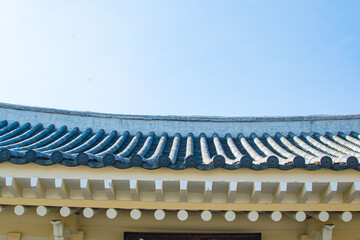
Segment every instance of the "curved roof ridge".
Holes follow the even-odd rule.
[[[199,122],[209,122],[207,121],[216,122],[278,122],[301,121],[313,121],[336,120],[343,120],[360,119],[360,114],[334,115],[318,115],[296,116],[253,116],[235,117],[213,116],[187,116],[169,115],[165,116],[159,115],[140,115],[122,114],[102,113],[86,111],[81,111],[67,110],[51,108],[28,106],[15,104],[3,103],[0,102],[0,108],[36,112],[57,114],[66,115],[80,116],[85,117],[108,118],[118,119],[135,120],[147,120],[151,121],[155,120],[168,121],[183,121],[190,122],[188,121]]]

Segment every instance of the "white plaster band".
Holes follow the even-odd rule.
[[[181,210],[177,212],[177,216],[180,221],[186,221],[188,218],[188,212],[185,210]]]
[[[108,210],[107,208],[106,215],[109,219],[113,219],[117,217],[118,213],[118,210],[117,210],[113,208],[109,208]]]
[[[262,134],[266,132],[271,135],[277,132],[288,132],[290,128],[295,133],[314,131],[312,132],[323,132],[325,128],[329,132],[350,132],[359,127],[359,115],[329,116],[264,117],[211,117],[207,116],[201,117],[194,117],[188,116],[184,117],[176,116],[137,116],[113,114],[92,113],[86,112],[72,111],[14,105],[1,103],[0,107],[2,115],[2,119],[7,119],[8,123],[17,121],[21,124],[26,122],[30,122],[34,125],[40,123],[46,125],[51,123],[57,126],[67,125],[68,130],[78,126],[82,130],[92,125],[94,131],[98,131],[101,128],[108,132],[118,128],[120,123],[123,129],[135,129],[142,132],[147,132],[154,131],[157,135],[166,132],[170,135],[176,134],[179,129],[184,129],[179,133],[185,135],[190,132],[197,136],[203,132],[211,136],[215,129],[219,130],[218,134],[221,136],[228,132],[233,135],[235,135],[240,132],[247,136],[253,132],[257,134]]]
[[[137,209],[133,209],[130,211],[130,215],[132,219],[137,220],[141,218],[142,214],[143,213],[139,210]]]
[[[164,219],[165,217],[165,211],[160,209],[159,209],[155,211],[154,213],[154,217],[156,220],[160,220],[159,221]]]
[[[212,217],[212,213],[210,211],[206,210],[201,212],[201,217],[203,221],[210,221]]]

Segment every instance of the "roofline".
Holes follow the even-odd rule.
[[[341,120],[360,119],[360,114],[336,115],[319,115],[297,116],[270,116],[253,117],[249,116],[243,117],[235,117],[213,116],[181,116],[171,115],[167,116],[155,115],[141,115],[119,114],[101,113],[86,111],[78,111],[50,108],[27,106],[15,104],[4,103],[0,102],[0,108],[34,112],[57,114],[78,116],[85,117],[108,118],[117,119],[136,120],[155,121],[153,120],[168,121],[202,122],[269,122],[309,121]]]

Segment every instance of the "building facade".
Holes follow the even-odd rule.
[[[288,117],[244,117],[240,118],[220,117],[137,116],[80,112],[0,104],[0,239],[25,240],[39,239],[104,240],[127,239],[256,239],[268,240],[277,239],[301,240],[312,239],[360,239],[360,177],[359,173],[360,141],[360,115]]]

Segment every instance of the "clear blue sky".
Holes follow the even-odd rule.
[[[66,109],[129,114],[249,116],[303,115],[322,114],[345,114],[360,113],[360,1],[255,1],[207,0],[155,1],[151,0],[133,1],[21,1],[0,0],[0,102]]]

